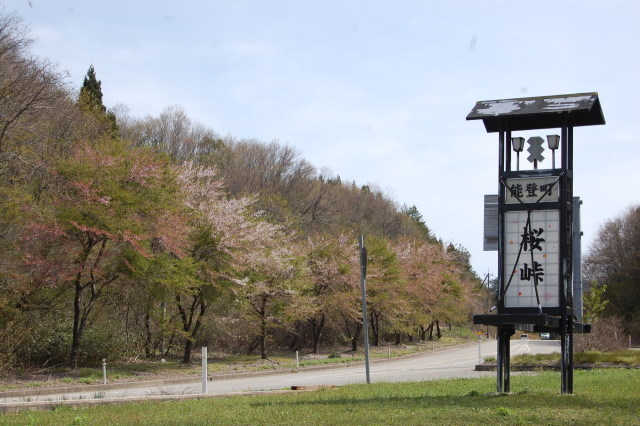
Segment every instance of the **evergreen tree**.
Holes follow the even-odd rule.
[[[103,103],[103,94],[101,88],[101,81],[97,80],[94,67],[91,65],[88,70],[86,76],[84,77],[83,84],[80,91],[79,98],[79,102],[83,108],[99,112],[106,113],[106,108]]]
[[[97,79],[94,67],[91,64],[83,81],[78,98],[78,103],[83,110],[93,116],[98,120],[104,123],[105,128],[105,132],[109,135],[114,137],[118,135],[118,129],[115,115],[111,112],[109,112],[103,102],[103,95],[101,87],[101,81]]]
[[[435,242],[437,241],[426,224],[421,213],[420,213],[415,205],[408,207],[405,205],[403,205],[400,212],[406,215],[414,222],[425,239],[426,240],[431,242]]]

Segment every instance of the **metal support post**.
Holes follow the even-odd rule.
[[[503,339],[505,348],[504,349],[504,364],[505,362],[504,371],[504,392],[509,394],[510,390],[510,339],[511,335],[513,335],[515,331],[511,329],[505,329],[505,335]]]
[[[364,235],[360,235],[359,240],[361,263],[361,285],[362,301],[363,329],[364,341],[365,361],[366,381],[368,385],[370,382],[370,370],[368,329],[368,325],[366,295],[366,277],[367,255],[367,251],[364,245]]]
[[[563,325],[561,327],[561,393],[564,394],[568,393],[567,390],[568,389],[567,384],[568,355],[567,345],[568,337],[566,330],[566,317],[563,317],[562,321]]]
[[[510,328],[505,328],[499,327],[497,333],[497,393],[510,392],[510,337],[514,334],[514,330]]]
[[[497,388],[496,390],[498,394],[503,392],[504,373],[503,364],[504,354],[503,335],[502,328],[498,328],[497,333],[497,362],[496,360],[497,366]]]
[[[568,318],[568,357],[567,388],[567,393],[572,394],[573,392],[573,377],[574,373],[573,354],[573,318],[571,314]]]

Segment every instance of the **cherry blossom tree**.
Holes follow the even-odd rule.
[[[112,284],[135,269],[139,259],[150,257],[150,237],[157,238],[168,246],[178,246],[171,238],[171,232],[164,233],[175,194],[176,186],[167,162],[145,150],[128,150],[121,141],[109,139],[77,142],[70,157],[61,159],[51,171],[52,189],[33,206],[25,235],[25,266],[33,269],[32,279],[34,283],[45,283],[55,288],[71,288],[73,325],[69,364],[73,368],[77,368],[83,334],[94,316],[99,303],[109,291]]]
[[[379,346],[384,323],[391,329],[395,327],[394,323],[400,313],[406,309],[406,298],[403,293],[404,289],[400,284],[400,273],[398,259],[389,241],[383,238],[371,236],[366,242],[368,260],[367,275],[367,301],[371,328],[374,346]]]
[[[241,282],[238,292],[244,298],[245,314],[250,318],[254,318],[259,342],[262,359],[268,359],[267,350],[268,341],[272,331],[280,327],[284,327],[289,321],[289,313],[298,293],[296,280],[298,271],[298,265],[291,249],[285,245],[271,247],[265,247],[261,252],[256,254],[248,269],[244,269],[245,277]]]
[[[306,312],[305,317],[311,330],[313,353],[317,353],[319,344],[326,326],[330,322],[336,322],[343,318],[357,320],[360,313],[358,307],[359,281],[357,259],[357,249],[355,236],[349,233],[342,233],[335,236],[331,235],[317,235],[309,238],[305,241],[306,251],[307,273],[306,279],[307,285],[303,293],[306,300]]]
[[[438,299],[443,271],[447,268],[447,263],[444,259],[444,250],[441,244],[428,242],[418,239],[401,239],[394,246],[401,268],[402,280],[405,286],[411,305],[411,324],[405,324],[406,329],[420,328],[420,339],[424,340],[426,330],[431,329],[434,319],[434,313]]]
[[[179,169],[179,181],[185,196],[185,203],[190,212],[190,246],[188,253],[195,266],[195,279],[176,289],[176,302],[182,323],[185,340],[184,363],[190,362],[193,343],[202,325],[210,302],[222,292],[238,291],[238,285],[245,289],[252,288],[249,292],[240,290],[244,298],[256,303],[256,293],[263,291],[267,299],[277,292],[273,285],[290,275],[290,267],[284,265],[290,254],[287,241],[283,240],[281,227],[268,223],[260,217],[260,213],[253,212],[254,197],[230,198],[224,190],[224,183],[212,167],[187,162]]]

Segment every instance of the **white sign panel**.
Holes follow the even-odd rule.
[[[505,203],[509,204],[545,202],[555,202],[559,200],[559,183],[557,177],[551,176],[548,177],[514,178],[506,180],[505,199]]]
[[[505,307],[559,307],[560,263],[560,237],[559,210],[540,210],[531,212],[522,211],[505,212],[504,273],[506,290],[504,301]]]

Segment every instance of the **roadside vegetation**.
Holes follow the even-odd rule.
[[[45,424],[49,425],[88,424],[94,425],[111,424],[234,424],[294,424],[298,425],[335,424],[511,424],[538,424],[542,425],[571,424],[636,424],[640,415],[640,370],[609,370],[575,371],[575,395],[561,395],[558,374],[552,372],[512,376],[513,395],[495,395],[495,378],[443,380],[412,383],[353,385],[307,392],[292,391],[288,394],[216,398],[156,403],[148,402],[74,409],[61,406],[52,412],[27,412],[0,416],[0,424]]]
[[[610,365],[622,367],[640,367],[640,351],[636,350],[609,351],[611,352],[594,351],[578,352],[574,353],[574,365],[587,364],[596,366]],[[560,353],[553,353],[551,354],[534,354],[536,355],[525,354],[514,356],[511,360],[511,365],[560,365]]]
[[[90,63],[83,82],[68,82],[65,74],[50,62],[31,53],[32,39],[18,16],[0,8],[0,240],[0,372],[95,367],[105,358],[110,365],[132,359],[176,359],[190,365],[203,345],[230,354],[257,354],[266,363],[282,351],[322,353],[329,348],[347,346],[356,353],[363,343],[358,235],[366,234],[369,337],[372,346],[441,340],[445,328],[468,324],[471,314],[485,309],[489,296],[471,267],[469,252],[464,247],[436,238],[415,206],[401,205],[373,184],[344,181],[330,170],[318,170],[291,147],[276,141],[267,142],[223,136],[193,120],[178,106],[167,106],[158,116],[130,117],[124,104],[110,110],[104,103],[99,73]]]

